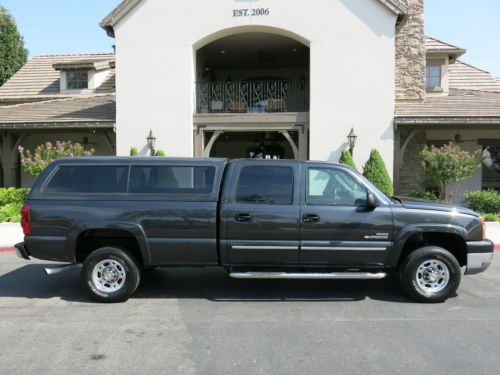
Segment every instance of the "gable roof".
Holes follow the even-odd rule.
[[[51,128],[64,127],[78,127],[91,123],[93,127],[113,127],[115,122],[116,113],[115,94],[107,94],[105,95],[98,95],[50,100],[40,102],[28,103],[0,107],[0,129],[11,128],[45,128],[48,124]]]
[[[449,84],[450,88],[487,91],[500,93],[500,83],[487,71],[476,67],[459,60],[454,63],[449,65]]]
[[[454,56],[456,59],[466,53],[466,49],[456,46],[440,40],[432,37],[426,36],[425,44],[426,48],[426,52],[429,54],[441,54],[445,53]]]
[[[60,89],[60,72],[55,69],[53,65],[76,64],[82,62],[86,63],[103,61],[114,62],[115,58],[114,54],[83,54],[81,55],[60,55],[38,56],[33,58],[29,61],[0,88],[0,102],[18,98],[36,99],[71,96],[67,94],[61,94]],[[114,69],[111,69],[103,85],[102,84],[95,92],[114,92]]]
[[[100,24],[102,28],[106,30],[109,36],[114,37],[114,26],[124,17],[137,5],[143,0],[123,0],[120,4],[103,19]],[[377,0],[386,6],[397,15],[402,15],[407,14],[408,10],[407,6],[400,0]]]

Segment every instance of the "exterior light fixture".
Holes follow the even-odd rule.
[[[353,150],[356,144],[357,138],[358,137],[355,133],[353,128],[351,128],[351,130],[348,136],[347,136],[349,148],[351,155],[353,154]]]
[[[155,155],[155,148],[156,138],[153,134],[151,129],[150,132],[147,138],[147,144],[150,151],[150,155],[153,156]]]

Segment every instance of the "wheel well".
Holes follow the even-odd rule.
[[[427,246],[438,246],[444,248],[454,255],[461,266],[466,266],[467,262],[467,249],[465,241],[459,235],[448,233],[419,233],[411,236],[405,243],[400,258],[399,263],[409,254],[420,247]]]
[[[76,244],[75,257],[77,263],[82,263],[91,252],[101,247],[109,246],[118,247],[126,251],[138,261],[141,266],[144,264],[138,241],[133,234],[125,230],[111,229],[93,229],[82,232],[78,237]]]

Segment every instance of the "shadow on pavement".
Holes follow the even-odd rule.
[[[282,302],[305,301],[324,302],[347,301],[359,301],[367,299],[401,303],[414,303],[403,296],[397,282],[390,279],[378,280],[244,280],[232,279],[221,269],[198,269],[172,268],[170,269],[159,269],[143,274],[140,286],[132,298],[137,299],[161,299],[176,298],[203,299],[219,302]],[[47,299],[57,297],[67,301],[92,302],[81,289],[79,268],[47,277],[43,269],[50,264],[30,264],[0,276],[0,297]]]

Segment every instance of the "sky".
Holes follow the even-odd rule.
[[[103,52],[112,51],[113,40],[99,27],[99,22],[122,0],[0,0],[0,4],[9,10],[16,20],[20,31],[23,35],[31,56],[47,54],[61,54]],[[425,0],[426,8],[426,34],[467,49],[467,54],[461,58],[466,62],[489,71],[495,76],[500,77],[500,0]]]

